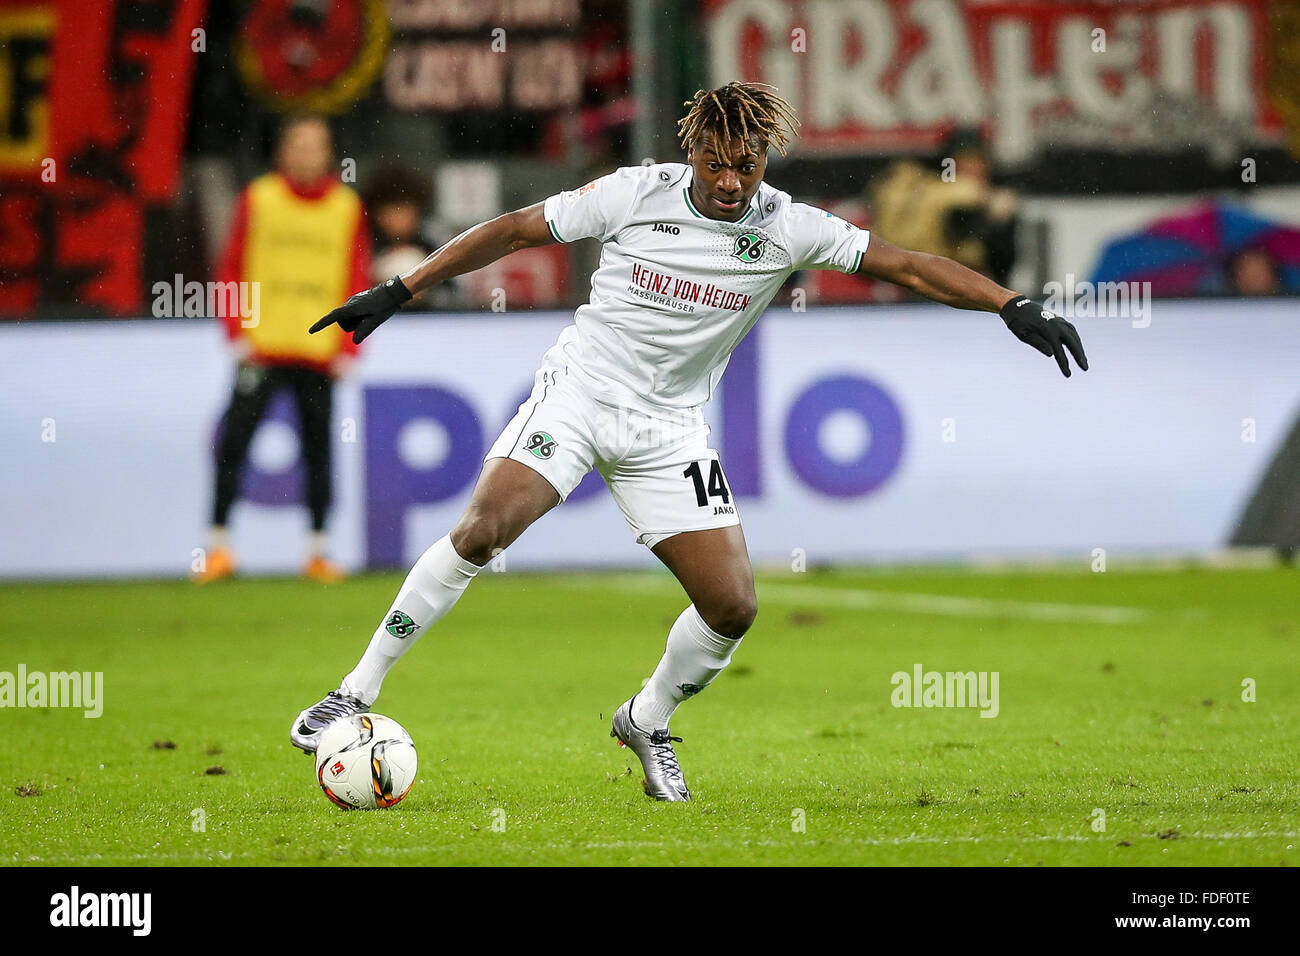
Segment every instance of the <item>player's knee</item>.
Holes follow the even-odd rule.
[[[739,592],[709,608],[701,611],[701,616],[712,630],[725,637],[737,639],[743,636],[753,624],[757,615],[757,601],[753,593]]]
[[[452,544],[458,554],[467,561],[482,566],[492,560],[506,545],[504,522],[497,516],[481,510],[473,510],[465,513],[450,534]]]

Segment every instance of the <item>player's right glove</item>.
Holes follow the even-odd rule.
[[[1017,296],[1005,304],[1000,311],[1000,315],[1012,333],[1022,341],[1049,357],[1054,357],[1065,378],[1071,376],[1069,361],[1066,354],[1067,349],[1081,369],[1087,372],[1088,364],[1079,335],[1072,324],[1049,310],[1043,305],[1023,296]]]
[[[346,332],[352,333],[354,343],[359,344],[376,328],[394,314],[402,305],[413,297],[411,292],[397,275],[380,285],[353,295],[341,306],[335,309],[312,325],[309,331],[314,334],[336,323]]]

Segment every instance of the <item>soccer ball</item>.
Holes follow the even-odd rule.
[[[345,809],[372,809],[393,807],[405,797],[416,779],[417,755],[413,740],[406,730],[393,719],[376,713],[362,713],[337,721],[325,729],[317,750],[316,773],[318,781],[325,794],[334,804]]]

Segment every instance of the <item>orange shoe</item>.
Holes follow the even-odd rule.
[[[336,583],[342,581],[345,577],[343,570],[336,564],[318,555],[311,558],[302,572],[305,578],[322,583]]]
[[[236,570],[236,565],[233,553],[227,548],[216,548],[207,554],[204,570],[195,573],[192,577],[192,581],[197,584],[206,584],[233,576]]]

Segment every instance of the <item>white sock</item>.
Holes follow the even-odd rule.
[[[397,598],[375,632],[363,656],[353,671],[344,678],[340,690],[372,706],[378,696],[384,679],[393,666],[430,626],[447,613],[461,596],[480,569],[457,554],[448,534],[430,546],[411,569],[400,590]]]
[[[227,548],[228,540],[227,529],[223,526],[212,526],[210,533],[211,548],[215,550]]]
[[[310,536],[309,541],[309,557],[325,557],[328,553],[328,535],[323,531],[313,531]]]
[[[646,731],[667,728],[669,720],[681,702],[703,689],[729,664],[733,653],[740,640],[727,638],[710,629],[692,604],[680,614],[669,632],[665,653],[646,686],[633,700],[630,717],[637,726]]]

